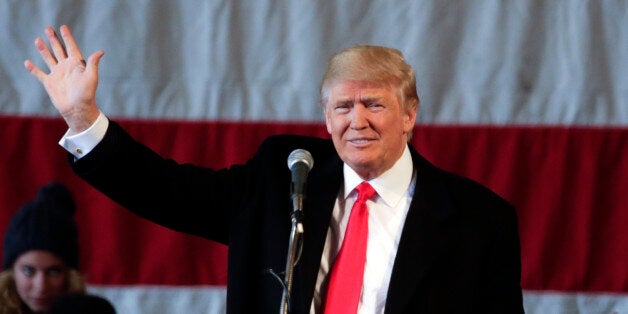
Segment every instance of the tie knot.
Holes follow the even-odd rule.
[[[364,202],[369,199],[376,193],[372,186],[367,182],[363,182],[357,186],[356,189],[358,193],[358,200],[359,200]]]

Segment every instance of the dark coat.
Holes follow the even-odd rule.
[[[85,180],[123,206],[142,217],[172,229],[220,242],[229,245],[228,262],[227,306],[229,313],[278,313],[282,292],[280,284],[267,270],[284,271],[291,227],[290,216],[292,209],[290,194],[291,175],[286,163],[287,157],[292,150],[299,148],[308,150],[316,161],[308,177],[304,203],[304,218],[303,253],[294,271],[292,301],[293,313],[308,313],[314,291],[319,266],[334,203],[343,182],[342,163],[331,140],[293,135],[273,136],[264,141],[255,155],[246,163],[218,171],[164,159],[134,140],[115,122],[111,122],[105,138],[86,156],[72,163],[75,172]],[[516,214],[513,207],[490,190],[468,179],[443,171],[427,161],[411,147],[412,158],[417,175],[416,187],[403,230],[388,290],[385,313],[522,313],[520,248]]]

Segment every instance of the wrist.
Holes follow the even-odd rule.
[[[99,109],[95,106],[90,106],[90,108],[86,110],[81,110],[72,112],[67,114],[63,116],[69,129],[68,135],[77,134],[82,132],[88,129],[95,122],[98,117],[100,113]]]

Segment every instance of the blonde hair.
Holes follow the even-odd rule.
[[[12,269],[8,269],[0,273],[0,314],[24,314],[24,305],[17,291]],[[85,293],[85,281],[83,277],[76,269],[68,268],[67,293]]]
[[[328,64],[327,69],[322,81],[321,88],[321,105],[326,106],[329,96],[329,89],[334,82],[339,81],[360,81],[385,84],[389,84],[392,88],[397,89],[399,99],[406,109],[418,109],[419,103],[419,98],[416,86],[416,80],[413,68],[405,62],[403,55],[399,50],[387,47],[366,45],[359,45],[341,51],[332,56]]]

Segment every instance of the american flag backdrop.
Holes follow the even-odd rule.
[[[9,0],[0,2],[0,204],[0,231],[3,235],[10,218],[45,183],[54,179],[68,185],[77,200],[81,251],[81,271],[86,276],[90,291],[110,299],[120,313],[224,313],[227,246],[173,231],[134,216],[73,175],[63,149],[56,144],[67,128],[52,106],[42,86],[22,66],[26,58],[45,68],[33,44],[46,26],[69,25],[85,55],[104,49],[97,100],[103,112],[161,155],[180,161],[218,168],[248,160],[264,137],[282,132],[328,137],[318,102],[318,87],[328,58],[336,51],[357,44],[385,45],[401,50],[416,71],[421,104],[412,144],[436,165],[479,181],[513,203],[518,213],[522,253],[522,283],[526,313],[628,313],[628,0],[587,1],[571,0],[543,1],[443,1],[433,0],[363,1],[335,0],[313,1],[261,0],[239,1]]]

